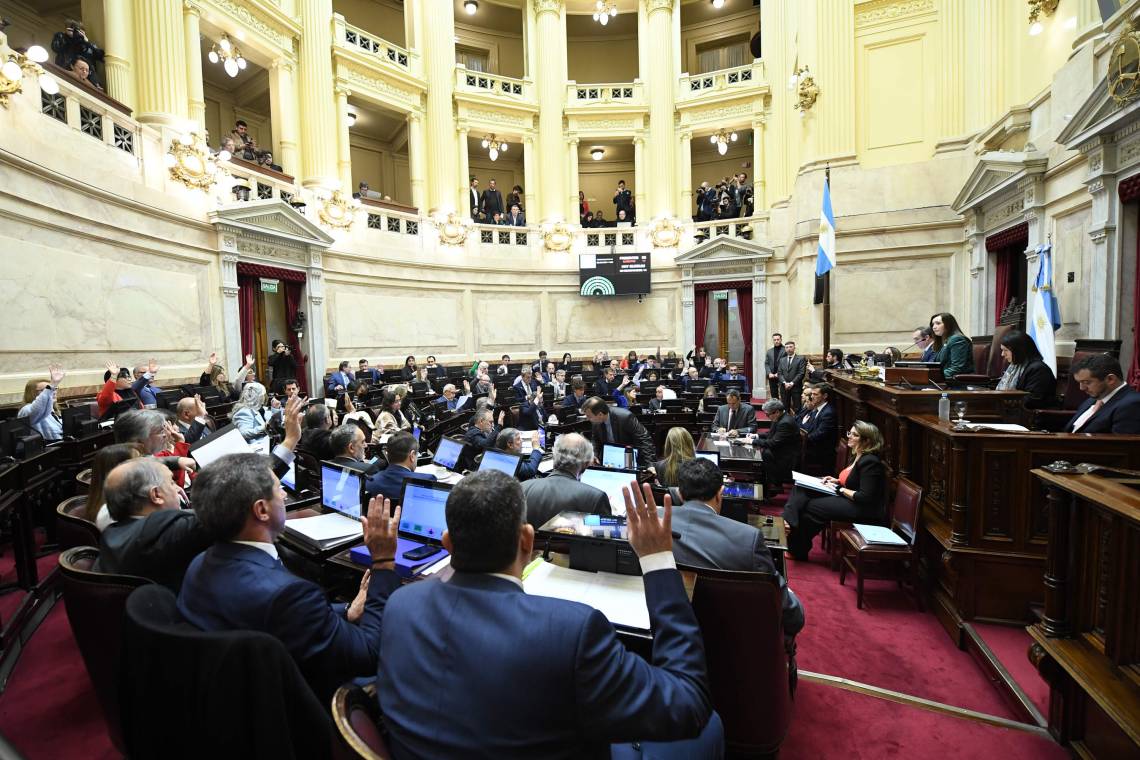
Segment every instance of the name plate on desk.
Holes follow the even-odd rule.
[[[885,370],[885,375],[884,379],[887,384],[899,384],[904,382],[919,386],[925,386],[933,379],[931,370],[926,368],[910,367],[887,367]],[[935,381],[941,381],[941,372],[938,372],[939,377]]]

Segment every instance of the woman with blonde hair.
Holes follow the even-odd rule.
[[[37,433],[46,441],[62,441],[63,433],[61,412],[55,393],[65,374],[63,368],[53,364],[49,368],[49,377],[27,380],[23,396],[23,405],[17,413],[17,417],[27,419],[32,430]]]
[[[868,422],[856,420],[847,434],[847,444],[855,460],[836,477],[821,478],[825,483],[836,488],[833,495],[796,486],[784,510],[783,519],[792,528],[787,540],[789,552],[795,559],[806,560],[814,538],[832,520],[870,524],[882,524],[885,520],[885,508],[887,496],[887,480],[886,467],[881,458],[883,438],[877,427]]]
[[[673,427],[668,431],[664,446],[664,458],[656,463],[655,469],[657,474],[657,479],[660,485],[667,488],[677,486],[679,469],[683,462],[695,458],[695,446],[692,436],[686,428],[680,427]]]
[[[240,396],[247,377],[255,363],[252,355],[245,355],[246,364],[239,370],[232,383],[228,379],[225,368],[217,364],[217,352],[212,352],[209,356],[206,371],[202,373],[199,379],[199,385],[204,386],[209,385],[218,389],[222,394],[224,399],[230,401],[237,401]]]

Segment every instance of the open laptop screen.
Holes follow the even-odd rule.
[[[519,455],[504,452],[491,449],[487,449],[484,453],[479,468],[480,471],[493,469],[498,470],[515,478],[520,461]]]
[[[626,451],[625,447],[611,444],[603,444],[603,451],[602,466],[608,468],[626,468],[625,455]],[[637,450],[632,450],[632,465],[635,470],[638,466],[637,459]]]
[[[708,459],[719,467],[719,452],[713,451],[697,451],[695,456]]]
[[[599,489],[606,493],[610,503],[612,514],[616,516],[624,515],[626,511],[622,487],[629,487],[632,481],[636,480],[636,472],[629,470],[609,469],[597,467],[590,467],[582,474],[580,481]]]
[[[399,529],[401,535],[423,541],[439,544],[443,533],[447,528],[445,507],[451,489],[449,485],[411,480],[406,480],[403,491],[401,519]]]
[[[296,461],[290,463],[288,471],[281,478],[281,483],[290,493],[296,493]]]
[[[351,518],[358,519],[362,513],[363,491],[363,481],[360,473],[326,464],[322,466],[322,505]]]
[[[463,443],[450,438],[443,437],[440,441],[433,456],[433,463],[440,466],[454,471],[458,462],[463,450]]]

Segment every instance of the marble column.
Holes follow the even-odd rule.
[[[633,190],[635,206],[638,215],[647,208],[645,186],[648,180],[645,174],[644,157],[645,138],[641,135],[635,135],[633,139],[634,151],[634,186]]]
[[[1006,21],[1007,9],[1005,4],[976,4],[973,10],[979,30],[977,36],[977,46],[980,50],[980,69],[975,89],[977,99],[976,117],[971,127],[977,129],[987,127],[1005,111],[1005,84],[1008,72],[1005,64],[1006,56]]]
[[[457,129],[458,180],[456,208],[461,217],[467,218],[470,214],[469,190],[470,186],[470,175],[468,145],[469,127],[461,124]]]
[[[566,44],[561,19],[563,8],[563,0],[532,0],[535,16],[535,48],[542,51],[541,61],[538,66],[536,83],[539,111],[539,145],[541,169],[540,176],[541,192],[539,197],[540,214],[532,220],[542,222],[566,218],[562,199],[567,196],[565,149],[563,138],[563,104],[565,93]]]
[[[138,66],[136,119],[142,123],[168,126],[180,130],[185,126],[188,102],[184,21],[182,0],[134,0],[135,36],[134,40]]]
[[[648,162],[646,176],[639,180],[639,185],[648,181],[648,206],[637,208],[638,219],[644,223],[655,217],[671,216],[675,213],[676,195],[676,154],[674,138],[674,123],[676,80],[672,73],[674,69],[672,36],[673,28],[674,0],[643,0],[646,11],[646,30],[639,30],[639,40],[644,39],[649,49],[649,70],[646,79],[649,108]]]
[[[524,181],[524,193],[525,213],[529,216],[532,212],[535,216],[530,221],[539,222],[536,202],[535,173],[536,175],[535,137],[529,133],[523,139]]]
[[[338,175],[342,192],[348,195],[355,191],[352,174],[349,122],[349,112],[348,97],[351,91],[342,87],[335,87],[337,110],[337,159]]]
[[[752,280],[752,357],[751,378],[752,395],[758,397],[766,397],[768,390],[767,376],[764,367],[768,336],[766,272],[762,271],[755,271]]]
[[[766,117],[752,120],[753,142],[753,156],[751,176],[753,181],[754,193],[754,214],[767,210],[766,186],[765,141]]]
[[[332,0],[298,0],[299,19],[304,32],[301,36],[298,51],[299,60],[298,85],[300,112],[305,115],[300,124],[300,138],[302,165],[300,174],[302,186],[332,188],[338,183],[337,148],[337,120],[336,103],[331,96],[334,82],[331,53],[332,41]]]
[[[579,220],[579,203],[578,199],[579,187],[579,146],[580,142],[578,137],[571,137],[566,140],[566,161],[569,192],[567,197],[569,201],[565,219],[576,224]]]
[[[184,26],[186,51],[188,106],[188,116],[190,121],[197,126],[199,133],[205,134],[205,105],[203,87],[203,73],[200,36],[200,25],[201,7],[192,0],[184,0]],[[211,136],[211,142],[217,144],[221,136]]]
[[[969,334],[977,335],[986,334],[988,330],[988,320],[992,315],[991,298],[988,285],[988,253],[985,246],[985,217],[980,207],[965,212],[965,224],[966,248],[969,254],[970,294],[970,321],[966,328]]]
[[[1078,147],[1087,158],[1088,172],[1085,182],[1092,199],[1088,234],[1093,244],[1089,282],[1087,283],[1089,312],[1087,326],[1087,337],[1099,339],[1114,339],[1118,337],[1118,319],[1121,295],[1120,274],[1122,269],[1120,243],[1120,216],[1121,206],[1118,196],[1118,146],[1111,135],[1098,135]]]
[[[692,132],[687,130],[680,133],[678,161],[680,172],[680,195],[677,215],[684,220],[691,220],[694,214],[693,198],[691,149]]]
[[[966,132],[965,109],[965,76],[967,39],[966,26],[967,0],[941,0],[939,30],[942,49],[939,89],[942,119],[939,136],[944,139],[961,136]]]
[[[294,64],[286,59],[275,59],[269,67],[270,107],[274,139],[274,155],[286,174],[297,176],[301,171],[298,147],[298,112],[294,79]]]
[[[457,186],[455,157],[457,153],[453,111],[453,98],[455,78],[455,62],[454,41],[455,33],[454,4],[450,2],[421,2],[420,7],[424,48],[419,52],[423,55],[427,82],[426,109],[425,113],[427,169],[427,207],[420,209],[422,213],[446,212],[455,208],[455,190]]]
[[[323,380],[325,368],[328,362],[328,358],[323,289],[323,258],[319,248],[309,247],[309,266],[306,272],[306,285],[305,289],[307,322],[305,333],[308,342],[306,367],[308,372],[309,388],[319,388]]]
[[[135,59],[134,52],[133,26],[134,18],[132,0],[104,0],[104,40],[105,54],[104,65],[107,93],[113,97],[133,109],[137,109],[137,94],[135,72],[132,67]]]
[[[820,90],[820,96],[812,110],[815,117],[813,125],[816,136],[816,159],[855,157],[855,117],[854,88],[850,84],[855,67],[854,42],[854,3],[820,3],[815,16],[816,49],[819,61],[811,67]]]
[[[423,116],[417,113],[409,113],[406,117],[408,133],[409,170],[412,198],[412,205],[418,208],[420,212],[426,214],[428,201],[427,190],[427,167],[424,152],[425,140]]]

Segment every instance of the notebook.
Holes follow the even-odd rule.
[[[868,544],[892,545],[905,546],[907,545],[906,541],[888,528],[881,526],[874,526],[855,523],[853,526]]]

